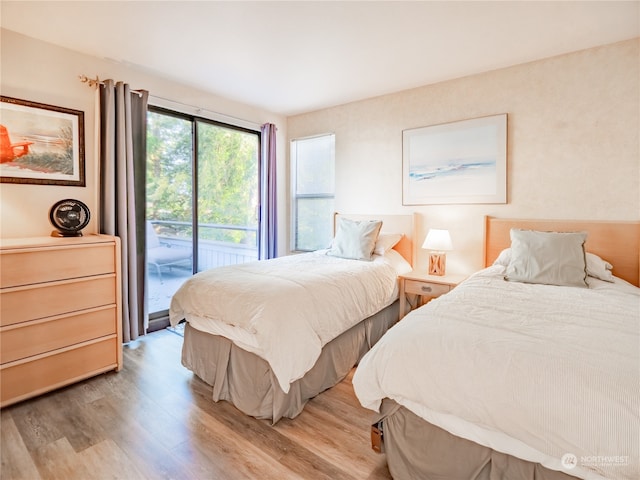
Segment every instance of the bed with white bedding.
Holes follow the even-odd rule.
[[[375,217],[382,223],[382,230],[366,233],[369,243],[373,237],[374,254],[370,258],[358,259],[358,255],[338,248],[344,240],[357,240],[355,250],[359,251],[362,229],[372,222],[361,216],[340,217],[332,249],[218,268],[197,274],[186,282],[174,295],[170,309],[170,321],[174,325],[183,319],[187,322],[181,362],[213,387],[213,400],[228,400],[246,414],[275,421],[284,416],[292,418],[299,414],[307,400],[340,381],[367,351],[398,318],[398,275],[410,270],[413,251],[413,215]],[[346,224],[360,230],[348,231]],[[352,246],[346,241],[346,250]]]
[[[496,478],[519,479],[640,479],[640,291],[638,287],[639,223],[518,222],[490,219],[487,228],[487,267],[468,278],[453,291],[410,313],[384,336],[361,361],[352,380],[357,396],[364,406],[380,412],[374,424],[383,431],[383,443],[393,478],[482,479]],[[571,265],[562,262],[572,254],[564,251],[550,262],[537,262],[543,254],[514,248],[504,237],[513,229],[532,228],[541,231],[587,231],[584,285],[563,285]],[[534,270],[533,278],[525,276]]]

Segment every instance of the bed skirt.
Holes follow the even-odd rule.
[[[356,325],[325,345],[314,367],[302,378],[291,384],[289,392],[285,394],[280,387],[267,362],[253,353],[243,350],[224,337],[203,332],[194,328],[187,322],[182,352],[182,364],[208,384],[213,386],[213,401],[226,400],[248,415],[262,419],[268,419],[275,423],[282,417],[293,418],[300,414],[308,400],[340,382],[367,352],[398,319],[399,307],[398,301]]]
[[[388,467],[392,477],[396,479],[479,480],[515,479],[522,480],[576,480],[576,477],[524,460],[491,449],[461,438],[427,422],[404,407],[389,399],[383,399],[380,415],[375,420],[375,426],[382,422],[384,452],[386,455]]]

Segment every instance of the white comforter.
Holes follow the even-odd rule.
[[[426,420],[456,435],[503,452],[585,479],[640,479],[640,290],[622,281],[615,284],[589,279],[592,288],[561,287],[507,282],[502,279],[504,267],[494,266],[475,274],[451,292],[412,312],[388,332],[361,361],[353,379],[355,391],[362,405],[377,411],[383,398],[391,398]],[[578,463],[571,469],[572,458]]]
[[[217,268],[196,274],[184,283],[172,298],[170,309],[170,321],[173,326],[185,317],[194,327],[207,332],[225,336],[242,348],[257,354],[268,362],[284,392],[288,392],[290,383],[300,378],[313,367],[324,345],[354,325],[392,303],[397,297],[397,265],[403,263],[397,252],[390,252],[384,256],[375,256],[373,261],[348,260],[329,256],[321,251]]]

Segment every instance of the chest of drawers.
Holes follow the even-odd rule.
[[[118,238],[105,235],[88,235],[83,237],[67,238],[42,237],[19,239],[1,239],[0,248],[0,406],[5,406],[110,370],[120,370],[122,366],[121,299],[120,286],[120,244]]]

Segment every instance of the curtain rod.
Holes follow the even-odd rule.
[[[260,129],[261,125],[251,121],[218,112],[204,108],[195,106],[158,96],[152,95],[150,93],[149,98],[166,102],[169,102],[175,105],[178,105],[192,109],[198,114],[202,112],[207,112],[219,117],[223,117],[234,122],[239,122],[247,126],[257,130]],[[89,87],[97,87],[100,85],[104,85],[104,82],[100,80],[97,74],[94,80],[84,75],[79,75],[79,78],[82,83],[87,83]],[[132,93],[135,93],[141,96],[141,92],[137,90],[131,90]]]
[[[208,109],[184,103],[166,98],[149,94],[150,101],[152,99],[158,100],[162,102],[167,102],[184,107],[186,107],[194,110],[196,114],[200,114],[203,112],[207,112],[214,115],[218,117],[223,117],[233,122],[239,122],[245,125],[259,130],[261,126],[260,124],[244,119],[230,115],[218,112]]]
[[[93,87],[98,88],[100,84],[101,85],[105,85],[105,83],[99,79],[100,78],[96,75],[95,79],[88,78],[86,75],[79,75],[79,80],[83,83],[87,83],[89,87]],[[131,89],[130,92],[139,95],[137,96],[142,96],[142,91],[133,89]]]

